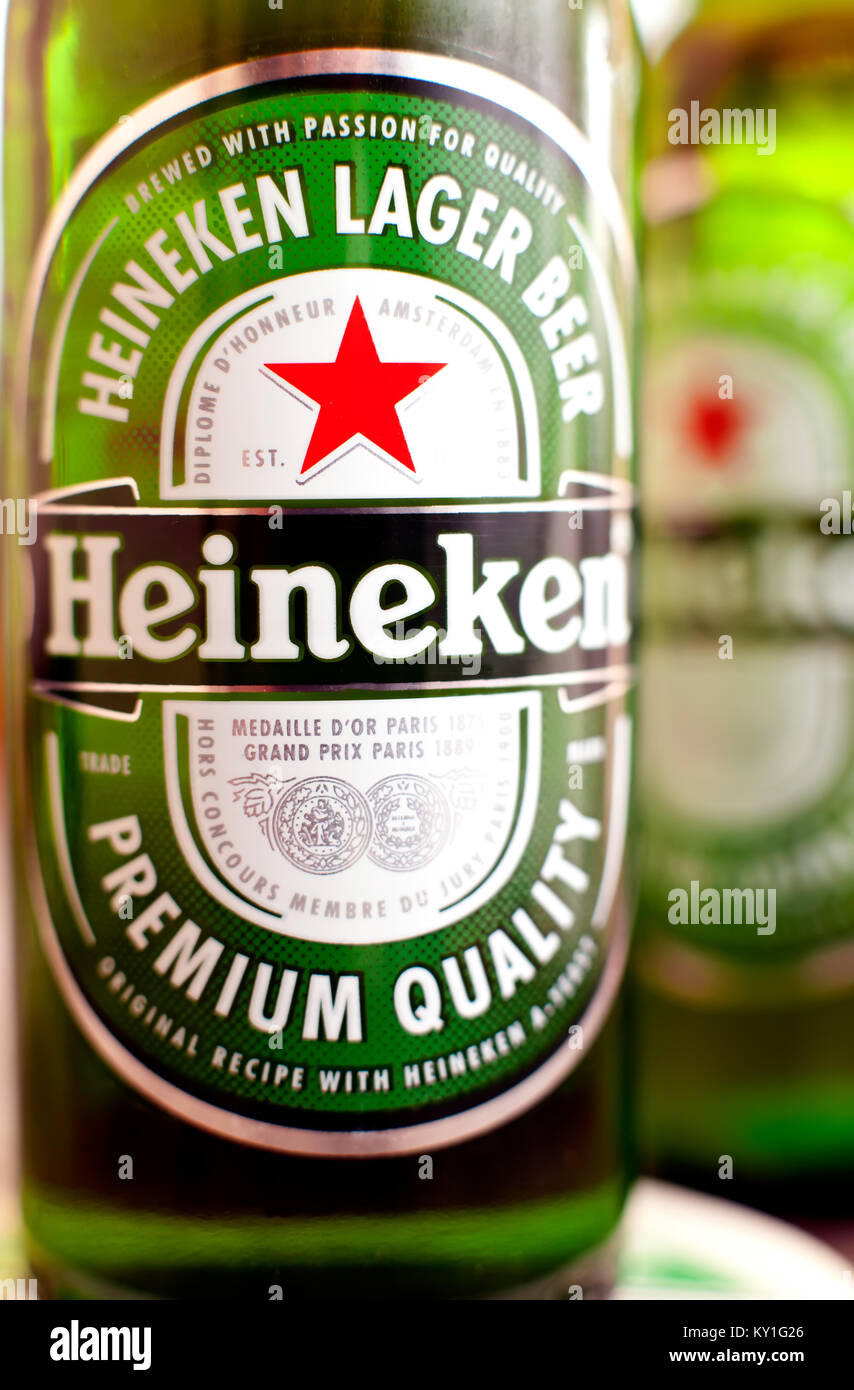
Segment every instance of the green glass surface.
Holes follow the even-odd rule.
[[[617,1010],[577,1070],[528,1114],[481,1138],[435,1152],[433,1180],[422,1180],[417,1157],[343,1162],[289,1157],[226,1142],[172,1118],[127,1088],[84,1042],[57,990],[27,918],[26,894],[22,892],[18,963],[21,984],[25,1218],[32,1261],[46,1296],[84,1297],[107,1290],[158,1297],[267,1298],[280,1285],[285,1298],[464,1298],[509,1295],[535,1284],[543,1297],[566,1298],[569,1284],[583,1277],[586,1296],[596,1296],[609,1284],[609,1263],[595,1255],[617,1226],[631,1172],[623,1022]],[[25,286],[40,229],[77,165],[100,139],[163,91],[215,69],[283,53],[316,48],[381,48],[447,55],[504,73],[548,98],[588,132],[632,213],[635,152],[636,54],[628,4],[589,0],[578,10],[558,0],[317,0],[275,7],[260,0],[184,0],[172,5],[133,0],[118,7],[103,0],[12,0],[7,51],[7,241],[6,368],[14,366]],[[23,488],[21,460],[9,456],[6,491]],[[119,1177],[122,1155],[134,1156],[133,1180]],[[60,244],[59,270],[72,263],[69,236]],[[11,607],[23,602],[20,588],[12,587]],[[30,870],[19,864],[21,886]]]
[[[699,788],[690,815],[646,787],[644,802],[645,866],[635,965],[642,1148],[649,1170],[794,1214],[850,1210],[850,1179],[854,1164],[854,968],[851,799],[847,787],[851,714],[850,536],[824,536],[819,529],[822,499],[842,496],[854,475],[854,224],[854,8],[849,3],[802,5],[704,5],[656,72],[646,121],[648,150],[669,176],[657,186],[694,190],[674,216],[653,198],[648,243],[648,337],[652,364],[695,354],[695,386],[736,428],[747,426],[747,444],[702,455],[684,426],[687,407],[684,379],[668,403],[659,380],[646,446],[650,474],[657,476],[646,518],[651,539],[646,558],[650,660],[657,652],[675,679],[692,653],[702,653],[719,688],[728,680],[741,700],[720,765],[730,771],[731,816],[705,815]],[[805,693],[828,658],[837,674],[817,696],[813,753],[804,739],[804,770],[819,758],[819,733],[841,709],[835,766],[813,792],[789,803],[769,757],[750,774],[750,729],[760,744],[779,709],[781,671]],[[718,891],[749,885],[777,890],[777,931],[762,939],[743,926],[673,925],[668,919],[668,892],[693,880]],[[776,113],[776,151],[764,156],[748,145],[669,146],[670,112],[695,100],[702,108],[773,109]],[[768,446],[749,420],[778,393],[780,419],[788,408],[784,381],[806,384],[798,460],[781,434]],[[702,664],[698,658],[694,691],[683,680],[685,719],[679,747],[704,747]],[[673,762],[676,746],[648,710],[646,761]],[[812,715],[792,696],[777,769]],[[684,458],[690,456],[694,493],[683,477],[678,510],[668,506]],[[719,372],[734,371],[733,400],[718,397]],[[750,821],[738,799],[756,795],[764,808]],[[718,660],[721,635],[733,636],[734,662]],[[743,483],[757,457],[764,461],[752,491]],[[732,1158],[733,1182],[720,1179],[725,1157]],[[702,380],[703,344],[708,346],[709,376]]]

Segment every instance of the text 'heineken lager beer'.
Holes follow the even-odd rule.
[[[650,618],[644,660],[644,870],[636,965],[641,1132],[646,1162],[654,1171],[797,1216],[850,1212],[854,1153],[854,548],[851,536],[854,433],[854,5],[826,0],[811,7],[771,0],[763,4],[709,3],[663,63],[649,120],[657,159],[650,169],[648,438],[646,591]]]
[[[360,4],[187,0],[178,5],[12,2],[8,115],[10,486],[29,499],[30,533],[14,551],[17,827],[24,1090],[24,1205],[33,1263],[49,1295],[285,1298],[596,1297],[628,1181],[620,1028],[613,1011],[626,953],[625,849],[632,751],[633,327],[636,283],[631,212],[636,58],[627,4],[554,0],[360,0]]]

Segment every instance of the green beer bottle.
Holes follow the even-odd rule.
[[[629,1179],[618,995],[626,948],[625,842],[631,765],[634,259],[632,225],[636,51],[627,4],[554,0],[360,0],[356,3],[190,0],[173,6],[12,1],[8,53],[9,453],[13,488],[31,500],[32,543],[12,547],[26,1228],[43,1295],[221,1298],[596,1297],[609,1283],[607,1256]]]
[[[647,406],[647,599],[650,618],[644,664],[644,869],[635,974],[639,1032],[641,1131],[646,1162],[656,1171],[799,1216],[850,1208],[850,1176],[854,1159],[854,761],[854,632],[851,490],[854,477],[854,87],[854,8],[827,2],[804,16],[799,5],[707,5],[660,65],[648,133],[656,157],[649,169],[649,368]]]

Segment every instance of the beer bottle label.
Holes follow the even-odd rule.
[[[441,57],[353,51],[288,56],[223,70],[169,92],[121,121],[74,172],[43,237],[31,290],[20,404],[37,496],[29,721],[38,913],[45,948],[65,1000],[92,1044],[124,1080],[174,1115],[235,1140],[304,1154],[375,1155],[461,1141],[519,1115],[560,1084],[593,1044],[621,974],[626,936],[621,881],[630,767],[630,603],[632,392],[626,342],[634,295],[631,240],[612,173],[592,142],[541,97],[492,72]]]
[[[850,651],[841,639],[773,641],[742,633],[735,638],[737,661],[723,661],[701,641],[655,644],[645,654],[643,769],[645,835],[643,902],[645,924],[690,945],[745,963],[800,960],[806,953],[850,939],[854,867],[849,846],[854,809],[854,689]]]
[[[851,440],[854,421],[851,342],[854,324],[854,229],[840,210],[815,200],[736,189],[722,194],[698,212],[652,234],[648,261],[649,355],[647,394],[648,447],[645,474],[646,521],[666,533],[682,525],[708,529],[749,520],[765,527],[801,519],[816,533],[829,503],[847,496],[850,524]]]

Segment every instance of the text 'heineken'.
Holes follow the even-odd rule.
[[[310,19],[262,3],[131,7],[12,5],[7,173],[10,188],[9,447],[19,491],[32,499],[33,543],[14,550],[26,1212],[34,1266],[52,1293],[203,1297],[376,1297],[596,1297],[609,1278],[601,1250],[616,1225],[628,1179],[617,995],[628,943],[624,864],[632,757],[633,333],[635,272],[631,215],[635,55],[627,4],[414,3],[312,4]]]

